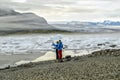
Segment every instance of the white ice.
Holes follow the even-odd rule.
[[[63,44],[67,46],[68,47],[64,50],[74,50],[79,51],[78,53],[83,51],[87,51],[88,53],[95,50],[105,49],[112,48],[120,48],[120,35],[118,34],[98,34],[94,35],[96,34],[91,35],[93,34],[88,35],[90,34],[84,35],[57,35],[57,36],[54,34],[50,34],[52,35],[32,35],[10,36],[1,36],[0,39],[0,54],[23,54],[36,53],[40,53],[42,51],[50,51],[54,50],[52,49],[53,47],[51,46],[52,42],[54,42],[58,39],[62,39]],[[116,45],[115,47],[111,47],[111,45]],[[103,44],[99,46],[98,45],[98,44]]]

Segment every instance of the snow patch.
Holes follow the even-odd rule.
[[[41,61],[54,60],[56,59],[56,53],[51,51],[50,51],[45,54],[46,55],[41,56],[31,62],[37,62]],[[63,58],[68,55],[71,55],[72,57],[76,55],[75,54],[73,51],[63,51],[62,55],[63,53]]]
[[[26,63],[35,62],[46,61],[51,60],[55,60],[56,58],[56,53],[51,51],[49,51],[45,53],[45,55],[39,57],[34,60],[29,61],[23,60],[20,61],[15,63],[15,65],[28,64]],[[70,57],[74,57],[75,55],[76,54],[72,51],[63,51],[62,55],[63,53],[63,58],[65,58],[65,56],[70,55],[72,56]]]
[[[15,65],[18,65],[30,63],[30,61],[21,60],[21,61],[15,63]]]

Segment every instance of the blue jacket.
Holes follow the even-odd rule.
[[[58,44],[54,44],[53,42],[52,46],[56,47],[54,48],[57,49],[58,49]]]
[[[59,44],[54,44],[53,42],[52,46],[55,46],[55,49],[62,50],[63,46],[62,42],[57,43]]]
[[[59,42],[58,46],[58,50],[62,50],[63,46],[62,42]]]

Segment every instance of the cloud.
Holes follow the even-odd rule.
[[[119,19],[120,10],[118,10],[119,8],[120,1],[118,0],[26,0],[26,2],[22,3],[11,2],[13,1],[11,0],[0,0],[0,7],[5,8],[11,8],[22,12],[26,12],[28,11],[33,12],[48,19],[49,21],[52,20],[82,20],[100,19],[112,18],[114,18],[112,17]]]

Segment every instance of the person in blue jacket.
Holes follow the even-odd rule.
[[[55,43],[51,44],[56,47],[55,48],[57,49],[56,53],[57,52],[56,54],[58,54],[58,60],[61,62],[63,62],[62,58],[62,54],[63,44],[61,40],[59,40],[57,44],[53,44]]]
[[[60,62],[63,62],[62,58],[62,54],[63,44],[61,40],[59,40],[58,49],[58,53]]]

